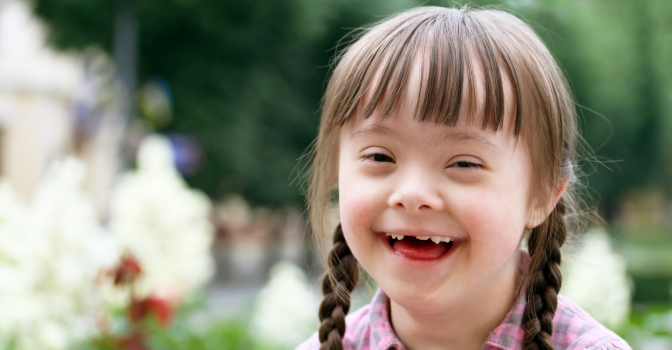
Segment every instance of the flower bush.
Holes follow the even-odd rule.
[[[162,137],[154,135],[146,138],[139,149],[136,170],[123,176],[113,195],[111,206],[111,230],[125,251],[138,260],[143,272],[134,284],[135,292],[139,297],[147,297],[153,294],[176,300],[180,300],[193,291],[203,286],[214,274],[214,263],[210,253],[210,249],[215,230],[209,220],[210,210],[210,203],[207,197],[198,191],[190,190],[173,165],[173,157],[169,141]]]
[[[188,188],[173,166],[172,152],[168,141],[158,136],[150,136],[142,144],[138,158],[138,169],[123,176],[115,191],[108,231],[101,225],[91,201],[83,189],[85,167],[80,161],[70,158],[56,162],[49,168],[30,205],[25,205],[9,184],[0,180],[0,310],[0,349],[29,350],[50,350],[71,349],[79,343],[113,349],[148,349],[148,324],[156,320],[161,327],[169,327],[175,309],[213,275],[214,267],[209,248],[213,238],[213,228],[209,221],[210,204],[205,196]]]
[[[612,329],[622,329],[626,324],[630,310],[630,304],[632,293],[632,282],[627,274],[625,260],[611,249],[611,241],[607,233],[602,230],[592,230],[586,234],[581,243],[580,247],[576,253],[563,260],[564,275],[561,293],[578,304],[599,322]]]
[[[33,286],[37,283],[41,270],[37,262],[40,256],[36,245],[30,243],[34,240],[33,233],[28,226],[28,214],[27,209],[17,194],[9,184],[3,180],[0,183],[0,296],[0,308],[3,312],[0,318],[0,348],[7,348],[13,339],[17,348],[27,348],[23,342],[24,334],[30,330],[34,321],[38,320],[41,312],[38,304],[34,302]],[[41,244],[38,248],[44,248]]]
[[[0,214],[3,218],[0,233],[3,260],[1,268],[3,278],[1,305],[3,311],[1,337],[16,349],[68,349],[73,344],[95,334],[97,330],[96,320],[102,307],[94,282],[100,271],[112,265],[117,257],[114,245],[98,224],[92,204],[82,189],[84,166],[72,157],[53,165],[38,188],[32,205],[25,207],[5,182],[0,187]]]
[[[317,330],[317,322],[316,311],[319,305],[319,301],[308,283],[306,275],[298,266],[288,262],[280,262],[271,269],[270,279],[266,286],[258,293],[253,311],[250,331],[252,336],[258,340],[261,346],[271,349],[293,349]]]
[[[163,137],[153,135],[145,138],[140,147],[137,159],[137,169],[124,175],[113,192],[110,217],[110,229],[122,253],[115,266],[107,271],[100,280],[101,293],[116,316],[110,319],[102,337],[93,342],[98,348],[129,349],[151,349],[151,327],[156,320],[161,327],[169,327],[174,318],[175,310],[212,277],[214,270],[214,262],[209,251],[215,233],[209,219],[211,202],[204,195],[188,187],[175,168],[170,143]]]

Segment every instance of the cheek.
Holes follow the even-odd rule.
[[[386,203],[385,196],[387,192],[385,182],[377,178],[365,175],[358,168],[359,164],[355,161],[346,159],[341,159],[339,165],[339,180],[338,184],[339,198],[339,207],[342,225],[352,226],[352,230],[360,230],[369,227],[375,215],[384,209]]]
[[[465,195],[460,199],[461,209],[462,224],[468,232],[472,241],[495,252],[509,253],[517,248],[526,223],[526,198],[519,190],[498,186],[498,189],[491,188],[475,190]]]
[[[363,196],[353,195],[357,193],[357,191],[347,191],[339,190],[339,210],[341,223],[352,230],[361,230],[362,226],[365,226],[372,216],[371,203],[370,205],[371,200]]]
[[[372,253],[381,247],[376,244],[377,236],[371,233],[373,223],[379,213],[378,199],[374,192],[357,182],[349,182],[344,177],[343,181],[339,181],[339,206],[340,220],[346,241],[354,256],[364,269],[368,271],[375,271],[376,261],[375,257],[380,255]]]
[[[374,187],[364,179],[358,178],[351,173],[342,168],[345,171],[341,171],[339,175],[339,209],[341,225],[343,226],[345,236],[351,246],[356,249],[357,246],[362,244],[362,240],[369,235],[371,225],[380,209],[380,197]]]

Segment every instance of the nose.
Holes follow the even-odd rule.
[[[424,174],[420,171],[412,171],[402,175],[399,181],[395,184],[395,188],[388,199],[388,205],[393,208],[405,210],[410,213],[419,213],[428,210],[439,211],[444,210],[445,204],[438,187],[438,181],[427,174]]]

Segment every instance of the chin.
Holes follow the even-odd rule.
[[[453,288],[445,288],[445,285],[440,283],[433,283],[425,279],[422,281],[396,281],[388,284],[382,283],[381,287],[387,296],[397,304],[410,311],[421,313],[433,313],[446,308],[452,303],[459,302],[460,298],[459,291]]]

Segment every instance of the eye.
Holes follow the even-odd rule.
[[[471,159],[461,159],[454,162],[449,165],[449,168],[453,168],[469,170],[476,170],[481,169],[483,168],[483,164],[479,162],[475,161],[471,161]]]
[[[467,161],[459,161],[453,164],[453,166],[460,168],[466,168],[477,167],[481,165]]]
[[[394,158],[393,160],[390,156],[380,153],[376,153],[365,156],[364,159],[368,159],[374,162],[387,162],[394,163]]]

